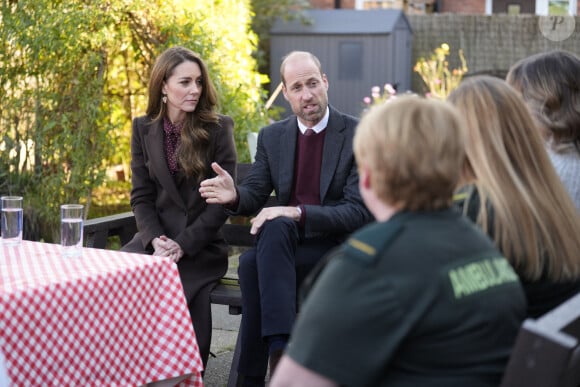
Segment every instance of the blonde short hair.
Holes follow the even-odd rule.
[[[416,96],[405,96],[371,108],[361,119],[354,140],[354,151],[358,164],[367,166],[371,171],[371,186],[379,198],[386,203],[408,210],[434,210],[449,207],[452,202],[452,197],[461,175],[461,169],[465,159],[463,131],[461,129],[462,122],[460,116],[451,105],[443,101],[429,100]]]

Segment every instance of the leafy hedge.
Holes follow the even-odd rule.
[[[132,118],[144,113],[146,102],[146,87],[150,68],[157,55],[167,47],[178,44],[186,46],[200,53],[207,62],[220,95],[221,112],[232,116],[237,124],[235,133],[240,161],[249,161],[245,139],[248,131],[254,131],[268,122],[262,105],[265,98],[261,85],[268,80],[256,71],[257,66],[252,56],[257,44],[257,38],[250,30],[251,14],[248,0],[208,1],[152,0],[148,1],[132,0],[85,1],[79,0],[21,0],[17,2],[4,0],[1,4],[0,43],[0,80],[2,99],[0,110],[0,194],[23,194],[25,198],[25,212],[30,227],[25,228],[25,238],[52,241],[58,238],[59,204],[79,202],[90,207],[95,189],[103,184],[107,167],[117,164],[128,165],[130,156],[129,143]]]

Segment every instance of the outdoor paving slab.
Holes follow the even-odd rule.
[[[216,357],[210,356],[204,378],[204,383],[205,387],[223,387],[227,386],[228,379],[239,327],[241,319],[241,315],[230,315],[228,312],[228,306],[222,305],[212,305],[212,316],[213,322],[212,341],[210,350]]]

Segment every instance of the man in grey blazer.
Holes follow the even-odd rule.
[[[285,347],[297,312],[297,288],[308,273],[328,251],[339,244],[351,233],[373,219],[359,195],[357,167],[353,156],[352,141],[358,120],[329,106],[327,97],[328,81],[317,58],[312,53],[296,51],[285,56],[280,69],[284,95],[295,115],[261,129],[259,134],[255,162],[242,184],[236,187],[230,175],[217,164],[212,164],[217,177],[201,182],[200,192],[209,204],[220,203],[234,214],[249,215],[259,212],[252,220],[251,234],[256,235],[256,246],[240,256],[239,275],[242,294],[241,354],[238,370],[246,386],[263,386],[269,358],[271,375]],[[262,208],[273,189],[276,193],[280,206]]]

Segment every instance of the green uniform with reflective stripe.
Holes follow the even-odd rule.
[[[435,212],[413,213],[398,213],[386,222],[369,225],[356,233],[337,250],[313,286],[303,305],[288,347],[288,354],[300,364],[345,386],[422,386],[469,387],[498,385],[520,325],[524,318],[526,305],[523,291],[515,273],[490,240],[456,211],[450,209]]]

